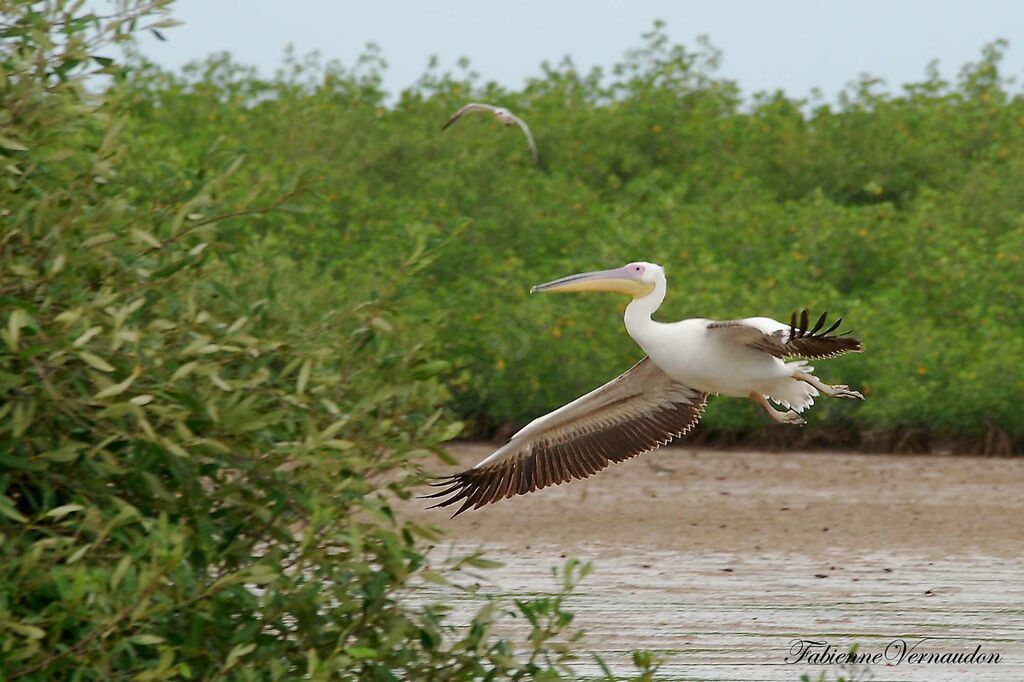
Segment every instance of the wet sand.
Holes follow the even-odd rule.
[[[619,675],[632,671],[626,652],[636,647],[658,651],[663,664],[657,679],[733,680],[797,680],[803,675],[883,680],[1024,680],[1024,458],[997,458],[806,453],[772,453],[670,448],[610,468],[592,478],[508,500],[449,520],[441,510],[423,511],[419,500],[402,506],[402,512],[445,528],[449,535],[437,555],[482,547],[506,566],[484,573],[494,592],[514,595],[554,588],[551,568],[572,555],[595,563],[568,606],[587,633],[586,647],[604,657]],[[920,652],[999,653],[999,664],[877,664],[858,671],[785,661],[796,638],[823,640],[843,653],[855,643],[865,652],[883,652],[893,639],[902,638]],[[490,445],[462,445],[451,450],[463,467],[491,452]],[[587,657],[580,657],[580,674],[600,673]]]

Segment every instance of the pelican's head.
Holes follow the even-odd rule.
[[[532,287],[530,292],[558,292],[607,291],[627,294],[635,299],[642,298],[650,294],[655,288],[659,280],[664,281],[664,271],[661,266],[647,262],[632,262],[620,268],[572,275]]]

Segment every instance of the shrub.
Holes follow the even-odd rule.
[[[104,19],[78,8],[80,3],[0,0],[4,86],[0,141],[4,165],[0,246],[0,663],[5,679],[237,678],[449,679],[553,674],[565,668],[568,616],[555,601],[523,601],[518,612],[535,621],[524,650],[491,634],[501,603],[488,604],[462,630],[448,623],[446,606],[408,599],[416,581],[445,581],[451,566],[429,562],[424,550],[438,535],[431,529],[395,519],[390,503],[419,481],[417,464],[460,431],[445,407],[451,397],[433,343],[389,312],[388,291],[397,291],[431,254],[409,250],[399,270],[369,272],[364,282],[317,296],[314,311],[300,305],[310,280],[283,247],[272,254],[249,246],[252,219],[287,208],[299,190],[281,167],[255,174],[239,155],[211,150],[201,162],[140,136],[129,138],[131,99],[117,88],[128,74],[101,52],[138,27],[167,28],[166,1],[132,0]],[[86,85],[97,72],[116,82],[105,98],[92,95]],[[580,576],[570,566],[562,596]]]
[[[199,165],[243,152],[254,161],[241,172],[285,175],[302,168],[308,192],[290,204],[291,213],[245,222],[242,233],[261,235],[263,253],[287,253],[308,267],[313,301],[402,269],[411,252],[430,254],[431,262],[388,293],[392,313],[439,347],[453,368],[443,376],[455,395],[454,407],[479,433],[506,421],[523,423],[624,370],[640,353],[623,332],[614,298],[526,297],[529,285],[565,274],[643,259],[665,264],[671,288],[660,318],[771,316],[786,320],[792,310],[807,307],[839,314],[866,340],[866,354],[822,364],[823,377],[861,386],[870,398],[865,404],[819,405],[807,435],[847,444],[886,448],[897,441],[880,436],[914,431],[972,439],[976,448],[1005,451],[1024,437],[1018,406],[1024,387],[1003,371],[1024,354],[1017,317],[1024,304],[1020,183],[1024,180],[1024,101],[998,72],[1004,45],[995,43],[952,84],[933,74],[893,95],[868,78],[852,86],[837,104],[812,104],[770,92],[744,100],[734,84],[715,75],[718,53],[705,42],[694,50],[671,43],[659,25],[609,73],[580,73],[570,61],[550,67],[519,92],[433,67],[391,105],[380,88],[379,56],[375,51],[354,68],[291,58],[276,77],[264,80],[220,55],[173,76],[139,59],[123,89],[134,114],[127,135]],[[440,123],[467,99],[506,104],[532,124],[543,166],[533,167],[521,135],[473,116],[441,134]],[[734,401],[714,401],[700,433],[758,433],[767,423],[754,407]]]

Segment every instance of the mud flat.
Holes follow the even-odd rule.
[[[506,566],[484,572],[493,592],[519,595],[550,590],[554,584],[550,569],[572,555],[595,564],[568,606],[587,633],[586,648],[599,653],[618,674],[630,673],[628,650],[642,648],[658,652],[663,663],[657,679],[746,681],[799,680],[801,675],[883,680],[1024,680],[1024,458],[901,456],[830,453],[773,453],[670,448],[613,467],[588,480],[508,500],[449,520],[444,512],[421,510],[421,500],[403,505],[402,512],[447,528],[450,538],[436,553],[483,548]],[[855,643],[862,653],[883,653],[881,662],[853,669],[807,661],[830,645],[843,654]],[[913,662],[909,650],[917,653],[966,655],[981,647],[978,658],[999,654],[999,663]],[[452,450],[461,465],[470,465],[491,451],[490,445],[461,445]],[[599,670],[588,657],[580,657],[579,673],[598,676]],[[801,659],[795,639],[825,642],[809,649]]]

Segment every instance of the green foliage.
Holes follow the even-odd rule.
[[[664,316],[786,315],[793,307],[827,307],[849,318],[867,340],[868,354],[832,363],[828,369],[871,395],[861,408],[822,406],[818,419],[844,431],[922,426],[959,435],[1001,431],[1020,439],[1020,337],[1024,104],[1000,77],[998,42],[952,86],[934,76],[894,97],[863,81],[837,107],[809,105],[770,94],[745,103],[734,84],[714,77],[717,52],[671,45],[659,26],[611,72],[582,74],[567,60],[515,92],[434,66],[393,104],[380,87],[381,56],[373,49],[352,69],[292,58],[269,80],[219,55],[174,76],[131,56],[127,68],[111,59],[113,46],[138,30],[168,28],[167,0],[125,0],[103,17],[70,0],[0,0],[0,173],[0,668],[9,679],[213,678],[438,679],[564,676],[578,642],[564,599],[588,569],[570,561],[556,595],[486,604],[465,628],[450,624],[448,607],[411,599],[421,581],[446,583],[461,565],[487,567],[478,556],[448,565],[427,556],[438,530],[394,518],[392,504],[420,481],[419,467],[464,429],[459,418],[490,422],[527,419],[615,374],[637,356],[605,298],[526,298],[529,283],[642,257],[666,264],[675,285]],[[532,123],[544,165],[532,167],[520,136],[473,117],[441,136],[438,124],[468,98],[507,104]],[[708,414],[711,429],[757,429],[754,413],[727,403]],[[494,635],[496,618],[520,617],[528,630],[522,643]],[[650,679],[658,663],[638,651],[639,679]]]
[[[1004,44],[994,43],[951,84],[931,70],[926,80],[890,94],[869,78],[852,85],[835,106],[764,92],[744,101],[735,84],[714,75],[720,55],[704,41],[694,50],[671,44],[660,24],[610,72],[580,73],[570,60],[550,66],[518,92],[480,81],[468,68],[446,74],[435,64],[391,105],[380,87],[381,56],[373,49],[354,69],[290,56],[276,77],[264,80],[222,55],[172,76],[137,58],[123,92],[132,109],[130,136],[198,167],[232,154],[247,154],[249,180],[304,171],[305,190],[287,215],[249,221],[243,229],[261,241],[238,262],[250,264],[284,253],[304,263],[309,279],[303,295],[313,316],[333,290],[370,285],[387,294],[391,315],[437,342],[450,366],[444,373],[462,416],[478,424],[523,422],[597,385],[636,361],[638,351],[621,329],[622,302],[605,297],[527,297],[528,285],[570,273],[644,258],[667,266],[671,291],[660,318],[772,316],[782,319],[803,306],[842,315],[866,341],[867,353],[822,364],[824,378],[858,386],[870,399],[861,405],[821,403],[812,423],[871,445],[879,432],[921,429],[968,437],[1021,438],[1024,432],[1019,406],[1024,386],[1014,368],[1024,355],[1019,319],[1024,303],[1024,194],[1024,103],[998,71]],[[505,104],[528,120],[537,136],[543,167],[532,167],[522,136],[475,116],[440,134],[440,123],[467,99]],[[763,414],[737,401],[715,401],[707,415],[705,431],[763,429]],[[388,273],[407,271],[406,259],[418,253],[430,261],[394,289]]]
[[[0,667],[5,679],[449,679],[560,674],[568,657],[569,618],[559,608],[576,574],[553,599],[523,600],[513,613],[536,623],[522,647],[493,635],[494,620],[510,607],[498,601],[484,606],[467,629],[448,623],[447,607],[408,599],[418,580],[443,579],[455,567],[431,562],[425,551],[438,531],[394,518],[392,502],[409,496],[421,462],[462,429],[445,408],[457,383],[417,324],[394,318],[394,296],[432,261],[426,227],[393,268],[363,271],[340,288],[328,288],[320,272],[309,273],[288,232],[252,246],[252,234],[280,212],[306,210],[295,198],[304,189],[285,163],[265,168],[226,145],[209,144],[199,159],[136,130],[129,75],[101,52],[135,29],[167,27],[163,2],[133,0],[102,19],[79,8],[82,3],[0,0],[3,82],[0,139],[4,173],[0,193]],[[114,79],[103,99],[84,86],[97,71]]]

